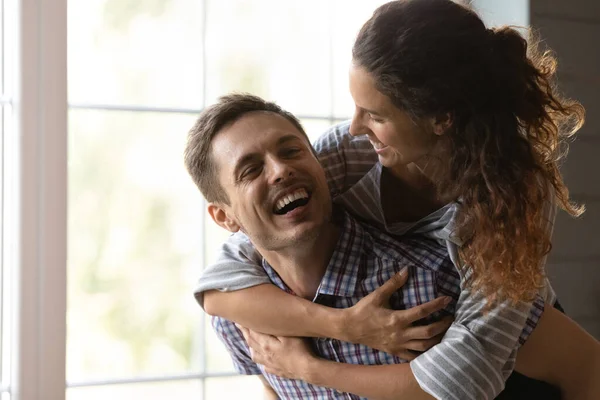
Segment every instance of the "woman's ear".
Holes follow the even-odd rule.
[[[452,126],[453,122],[453,118],[451,113],[444,113],[446,114],[441,114],[434,117],[432,122],[433,126],[433,130],[434,134],[440,136],[446,133],[448,129]]]
[[[234,233],[240,230],[240,226],[235,219],[230,216],[228,212],[223,205],[216,203],[209,203],[207,207],[210,215],[213,221],[223,228],[233,233]]]

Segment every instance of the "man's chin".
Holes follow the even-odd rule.
[[[275,236],[264,240],[264,248],[269,251],[283,251],[293,249],[309,247],[313,245],[317,242],[323,231],[323,225],[316,225],[311,227],[305,226],[300,229],[290,229],[286,231],[281,231]]]

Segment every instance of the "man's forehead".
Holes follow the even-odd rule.
[[[212,149],[216,162],[222,166],[227,165],[235,165],[239,160],[252,153],[261,153],[271,146],[278,145],[293,141],[301,141],[310,146],[304,134],[299,131],[297,127],[284,117],[278,114],[271,112],[258,111],[245,114],[237,120],[221,129],[214,138]]]

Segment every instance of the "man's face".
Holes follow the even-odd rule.
[[[269,112],[252,112],[245,115],[218,133],[212,143],[212,155],[217,167],[219,180],[230,201],[230,205],[214,204],[211,214],[217,223],[231,231],[243,230],[257,247],[270,251],[278,250],[317,238],[331,218],[331,200],[323,169],[314,155],[310,144],[304,135],[290,122],[280,115]]]

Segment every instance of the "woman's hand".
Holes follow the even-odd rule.
[[[402,272],[395,275],[380,287],[353,306],[345,310],[344,322],[339,337],[348,342],[359,343],[397,356],[407,360],[413,360],[418,354],[414,352],[423,352],[440,342],[443,335],[450,326],[453,319],[448,317],[429,325],[419,326],[413,326],[413,323],[433,313],[442,309],[451,301],[451,297],[442,297],[406,310],[391,310],[389,304],[389,299],[391,295],[402,287],[406,281],[408,268],[405,268]]]
[[[278,337],[249,330],[238,325],[238,327],[242,332],[246,341],[250,347],[252,360],[256,363],[264,366],[267,373],[273,374],[284,378],[305,380],[306,373],[310,371],[310,363],[318,359],[312,352],[308,344],[307,339],[292,337]]]

